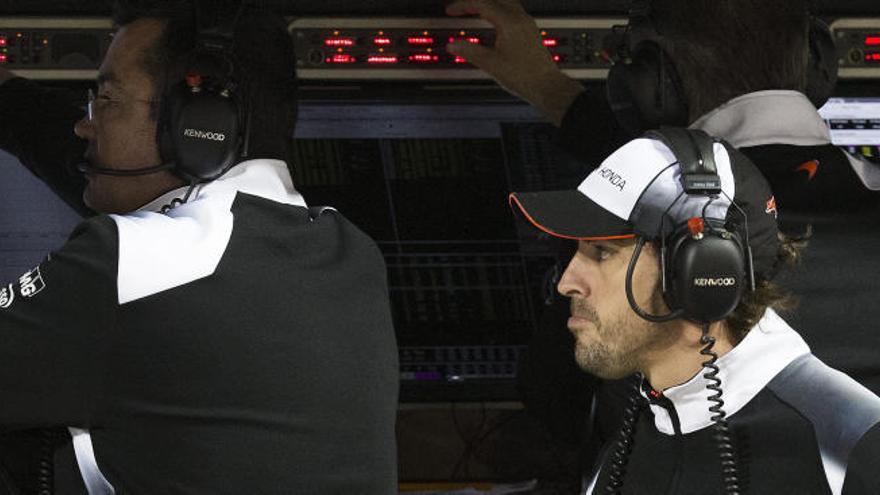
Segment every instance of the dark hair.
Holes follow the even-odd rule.
[[[292,39],[283,18],[268,10],[247,6],[239,14],[233,38],[233,52],[242,98],[249,104],[252,117],[250,137],[250,158],[280,158],[291,164],[291,143],[297,115],[296,80],[295,74],[296,58]],[[195,13],[193,3],[187,0],[116,0],[114,11],[114,22],[121,27],[140,19],[150,18],[165,21],[165,30],[156,45],[144,54],[143,63],[147,73],[153,75],[157,95],[161,95],[170,87],[185,79],[188,61],[195,47],[196,39]],[[160,105],[155,104],[152,112],[154,119],[159,117]],[[229,8],[227,15],[236,15],[236,8]]]
[[[796,298],[773,282],[765,278],[757,278],[755,292],[746,292],[734,312],[726,319],[728,334],[734,346],[742,341],[750,330],[759,322],[768,308],[780,311],[792,310],[796,305]],[[779,233],[779,245],[776,263],[776,272],[791,268],[799,264],[807,244],[805,239],[790,239]]]
[[[692,121],[737,96],[761,90],[780,89],[804,91],[806,87],[809,47],[808,42],[809,15],[806,0],[655,0],[652,4],[652,17],[656,30],[664,40],[664,47],[670,55],[681,79],[688,101]]]

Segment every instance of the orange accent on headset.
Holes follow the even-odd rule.
[[[703,233],[705,229],[705,225],[704,220],[700,217],[693,217],[688,220],[687,224],[690,232],[692,236],[698,236]]]
[[[193,88],[198,87],[202,85],[202,75],[196,72],[189,72],[186,77],[186,83],[188,87]]]
[[[559,238],[571,240],[584,241],[615,240],[631,239],[636,237],[635,234],[626,234],[611,236],[579,237],[570,236],[554,232],[537,222],[528,212],[512,192],[509,197],[509,202],[516,205],[527,219],[538,229],[552,236]]]

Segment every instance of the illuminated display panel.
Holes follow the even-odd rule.
[[[436,40],[432,37],[426,36],[421,36],[419,37],[411,37],[407,38],[407,43],[411,45],[419,46],[434,45]]]
[[[343,37],[325,38],[324,45],[330,47],[351,47],[355,46],[356,42],[354,38]]]
[[[836,145],[848,149],[851,153],[861,155],[872,161],[880,162],[880,98],[848,98],[832,98],[818,111],[829,127],[832,141]]]

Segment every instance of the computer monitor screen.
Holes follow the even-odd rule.
[[[844,148],[854,154],[861,155],[872,161],[880,162],[880,97],[836,97],[831,99],[818,111],[831,130],[831,137],[834,144]]]

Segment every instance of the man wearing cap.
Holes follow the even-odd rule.
[[[822,364],[799,335],[774,310],[785,298],[770,280],[792,250],[779,242],[773,196],[764,177],[742,153],[703,134],[671,129],[631,141],[615,152],[573,190],[511,194],[511,203],[537,228],[553,236],[578,241],[578,249],[558,283],[558,291],[570,300],[572,314],[567,324],[576,341],[576,361],[581,368],[608,380],[639,373],[642,378],[628,411],[621,437],[605,447],[597,471],[585,480],[585,493],[679,494],[690,493],[880,494],[880,476],[875,466],[880,453],[880,399],[846,375]]]
[[[874,391],[880,391],[880,334],[874,330],[880,317],[880,305],[875,304],[875,274],[880,271],[880,167],[832,145],[828,129],[816,110],[822,101],[810,101],[810,80],[824,81],[828,95],[834,82],[821,65],[820,37],[803,0],[760,1],[654,0],[638,16],[654,25],[657,42],[668,55],[675,75],[679,77],[687,110],[682,123],[723,138],[750,158],[767,178],[776,197],[783,232],[791,237],[809,237],[809,249],[805,252],[801,270],[790,272],[778,282],[791,289],[798,303],[788,317],[822,359],[843,370]],[[534,106],[559,128],[559,144],[585,164],[585,173],[631,136],[620,125],[605,94],[568,77],[551,61],[535,24],[517,0],[456,0],[446,8],[450,15],[478,15],[494,25],[499,35],[493,48],[459,43],[449,47],[496,79],[502,86]],[[535,336],[519,378],[527,405],[562,439],[613,431],[619,414],[615,386],[600,386],[597,400],[591,403],[593,383],[565,360],[572,346],[556,313],[563,313],[558,304],[548,307],[540,334]],[[610,79],[608,89],[619,89]]]

